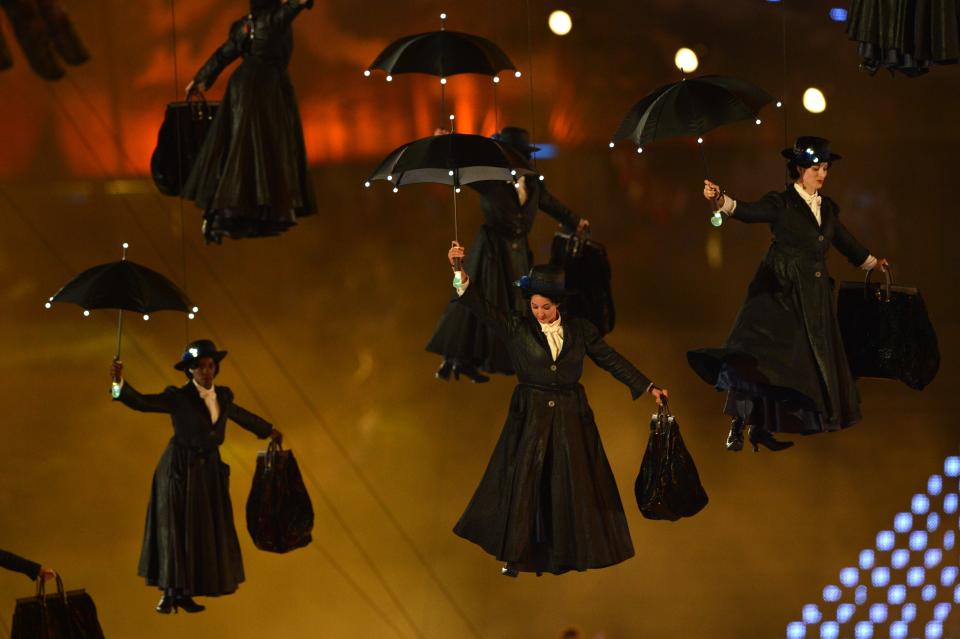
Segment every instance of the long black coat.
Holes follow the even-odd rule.
[[[527,239],[538,210],[542,210],[573,232],[581,219],[554,197],[535,174],[524,178],[528,196],[522,207],[515,186],[501,181],[478,182],[471,185],[481,196],[481,205],[484,221],[463,267],[471,276],[472,286],[479,287],[484,298],[496,306],[510,312],[524,310],[525,302],[514,282],[531,269],[532,255]],[[510,374],[514,372],[506,348],[493,331],[456,302],[455,294],[439,321],[426,349],[447,359],[473,364],[485,372]]]
[[[179,388],[169,387],[161,394],[142,395],[125,382],[118,400],[137,411],[166,413],[171,416],[174,433],[155,470],[147,513],[138,574],[146,579],[147,584],[165,589],[176,589],[193,595],[214,596],[232,593],[244,579],[241,551],[234,524],[228,483],[230,469],[220,458],[219,447],[224,441],[226,422],[229,419],[263,439],[272,432],[272,424],[234,404],[232,390],[222,386],[215,386],[219,407],[219,417],[215,423],[211,422],[211,414],[192,381]]]
[[[603,341],[593,323],[580,319],[563,317],[564,339],[557,361],[553,361],[546,338],[535,320],[528,315],[509,314],[485,301],[472,283],[460,299],[463,307],[476,315],[503,340],[519,379],[500,438],[474,495],[454,529],[456,534],[473,542],[502,561],[516,563],[518,570],[557,573],[609,566],[628,559],[634,552],[616,482],[606,457],[597,427],[583,387],[579,383],[586,356],[627,386],[635,399],[646,391],[651,382],[629,362]]]
[[[703,349],[687,353],[690,364],[703,379],[716,387],[740,392],[774,402],[752,418],[754,423],[761,422],[773,431],[814,432],[848,427],[860,420],[858,392],[845,355],[834,309],[834,287],[826,266],[826,256],[831,244],[858,267],[869,257],[869,251],[859,243],[840,221],[838,207],[830,198],[822,197],[820,226],[809,207],[791,185],[784,193],[771,192],[755,203],[738,202],[732,218],[747,223],[768,223],[774,238],[749,287],[747,297],[736,318],[731,333],[721,349]]]
[[[0,549],[0,567],[23,574],[31,579],[36,579],[39,575],[41,568],[40,564],[31,561],[10,552]]]
[[[243,61],[230,78],[222,103],[183,190],[183,197],[190,200],[206,211],[208,229],[236,238],[275,235],[295,224],[297,218],[317,212],[316,200],[309,176],[301,121],[293,88],[287,70],[293,49],[292,20],[306,7],[313,6],[308,3],[291,2],[278,8],[236,21],[230,28],[228,39],[210,58],[195,76],[194,81],[210,86],[231,62],[242,55]]]

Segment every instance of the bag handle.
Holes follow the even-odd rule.
[[[282,442],[278,439],[272,439],[268,445],[265,460],[265,470],[270,471],[275,463],[277,454],[283,451]]]
[[[891,289],[893,284],[892,267],[889,264],[884,272],[885,283],[880,285],[878,290],[875,295],[876,299],[886,302],[891,302]],[[872,274],[875,269],[870,269],[866,274],[864,292],[865,299],[868,299]],[[881,290],[884,293],[881,295]]]
[[[661,400],[661,404],[658,405],[658,411],[656,417],[657,420],[656,433],[664,433],[669,423],[669,419],[673,417],[669,407],[667,398],[663,397]]]
[[[45,605],[45,599],[46,591],[45,580],[42,575],[37,577],[36,581],[37,591],[37,597],[40,599],[41,603]],[[55,576],[57,588],[57,593],[63,600],[65,604],[68,603],[61,576],[57,572]]]
[[[195,88],[187,95],[186,100],[191,112],[196,119],[200,120],[204,119],[209,111],[208,103],[204,92],[197,88]]]

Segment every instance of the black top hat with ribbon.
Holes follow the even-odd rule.
[[[514,283],[523,293],[527,298],[535,294],[544,296],[558,304],[564,297],[576,293],[566,287],[565,278],[565,272],[562,267],[554,265],[537,265],[532,267],[528,275],[523,276]]]
[[[800,136],[793,147],[781,151],[782,156],[799,166],[805,168],[817,164],[839,160],[841,156],[831,152],[829,140],[813,136]]]
[[[492,139],[506,144],[529,158],[534,153],[540,150],[539,147],[531,145],[529,132],[525,129],[518,127],[508,126],[503,128],[500,132],[493,135]]]
[[[200,359],[204,357],[212,357],[215,363],[219,363],[227,355],[227,351],[218,351],[213,341],[206,339],[201,339],[190,342],[185,349],[180,361],[173,365],[175,369],[181,371],[189,370],[195,368]]]

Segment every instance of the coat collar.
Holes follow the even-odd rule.
[[[825,227],[827,223],[828,211],[831,211],[828,198],[821,194],[821,220],[818,226],[816,218],[809,206],[800,195],[792,183],[787,189],[786,194],[788,201],[788,205],[798,209],[805,217],[816,229],[821,230]]]
[[[199,411],[200,410],[210,418],[210,413],[208,408],[201,396],[193,380],[189,380],[187,384],[183,388]],[[220,409],[217,424],[225,418],[224,403],[224,397],[223,392],[220,386],[215,385],[214,388],[217,398],[218,405]]]
[[[552,360],[552,354],[546,337],[541,328],[540,324],[531,314],[527,313],[526,318],[529,329],[533,334],[535,339],[540,345]],[[563,342],[560,350],[555,361],[559,362],[570,347],[572,341],[571,326],[569,319],[562,316],[562,320],[561,324],[563,328]]]

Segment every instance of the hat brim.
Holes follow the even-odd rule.
[[[810,166],[814,163],[807,164],[800,161],[794,154],[792,148],[788,148],[781,151],[781,155],[786,159],[794,162],[801,166]],[[833,162],[842,159],[842,156],[837,154],[831,153],[828,159],[820,161]]]
[[[539,287],[523,286],[516,282],[513,285],[520,289],[525,296],[540,295],[552,299],[557,299],[578,294],[577,289],[569,289],[569,288],[561,290],[551,289],[544,289]]]
[[[187,370],[189,366],[198,360],[203,357],[212,357],[217,364],[226,357],[228,351],[216,351],[212,354],[202,354],[187,360],[182,360],[174,365],[174,368],[179,371],[183,371]]]

